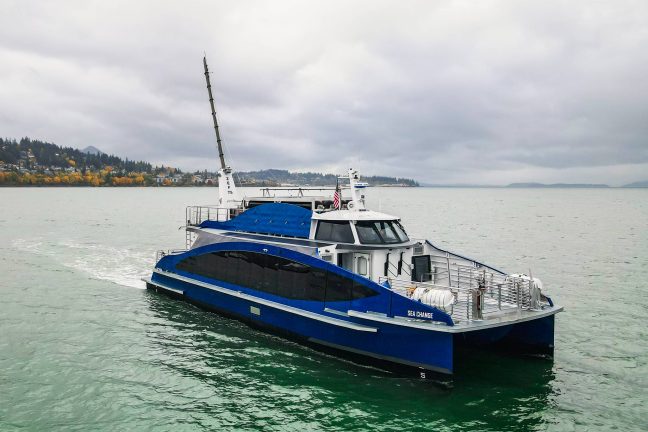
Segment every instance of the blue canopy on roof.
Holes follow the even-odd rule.
[[[200,228],[212,228],[236,231],[287,236],[303,238],[309,238],[312,211],[296,205],[283,203],[268,203],[251,208],[242,213],[238,216],[228,221],[223,222],[209,221],[205,221],[200,224]]]

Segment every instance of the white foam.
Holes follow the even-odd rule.
[[[144,252],[93,243],[81,243],[70,240],[65,240],[48,244],[41,239],[18,239],[13,241],[14,248],[31,253],[47,256],[54,259],[64,266],[87,274],[93,279],[109,281],[122,286],[144,289],[145,285],[141,278],[149,274],[153,261],[153,257],[151,253]]]

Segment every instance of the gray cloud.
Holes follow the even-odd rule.
[[[433,183],[504,183],[516,181],[561,181],[622,183],[648,178],[648,55],[648,4],[642,1],[592,2],[447,1],[204,2],[30,2],[0,0],[0,135],[7,137],[29,136],[77,147],[94,145],[109,153],[192,169],[214,168],[217,160],[201,66],[203,50],[207,52],[224,139],[238,170],[272,168],[342,171],[352,164],[366,173],[412,177]]]

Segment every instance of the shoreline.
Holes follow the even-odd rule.
[[[104,184],[95,186],[84,184],[79,185],[67,184],[0,184],[0,188],[86,188],[218,188],[218,185],[196,185],[190,184],[176,185],[124,185]],[[292,188],[296,189],[303,188],[329,188],[334,189],[336,185],[327,185],[321,186],[317,185],[301,186],[285,186],[245,184],[237,187],[270,188]],[[368,188],[380,188],[384,187],[395,188],[424,188],[421,186],[395,185],[375,185]]]

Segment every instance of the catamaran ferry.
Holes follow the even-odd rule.
[[[204,58],[204,67],[221,165],[218,175],[219,204],[212,206],[191,206],[186,209],[186,250],[158,251],[155,267],[150,277],[144,279],[148,288],[175,296],[222,314],[320,349],[390,369],[412,370],[417,377],[428,378],[436,373],[452,374],[460,346],[504,346],[521,351],[552,355],[554,344],[554,315],[563,310],[544,294],[540,279],[522,274],[509,274],[487,265],[437,247],[431,241],[411,238],[398,217],[367,209],[359,186],[360,176],[351,168],[344,178],[345,185],[330,190],[303,188],[265,188],[258,197],[241,197],[234,182],[233,171],[225,162],[210,84],[207,63]]]

